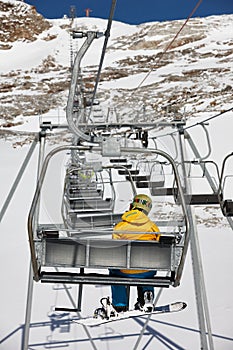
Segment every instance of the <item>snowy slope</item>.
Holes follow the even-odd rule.
[[[207,113],[213,113],[227,107],[231,103],[232,89],[232,14],[191,19],[168,51],[163,53],[183,23],[182,21],[159,22],[146,23],[136,26],[114,21],[105,58],[97,96],[101,107],[105,113],[109,106],[117,108],[118,113],[121,118],[129,117],[144,106],[152,119],[167,118],[167,106],[174,106],[177,112],[190,117],[197,117]],[[7,127],[12,124],[20,124],[32,119],[33,115],[44,115],[49,112],[54,115],[64,115],[70,76],[70,63],[76,51],[81,47],[83,40],[71,40],[69,33],[71,27],[81,31],[91,30],[105,32],[107,20],[92,18],[77,18],[72,24],[69,18],[53,20],[46,20],[39,16],[32,7],[20,1],[9,2],[13,7],[7,8],[8,0],[0,1],[6,7],[0,8],[1,25],[0,30],[0,60],[1,82],[0,86],[1,114],[0,125]],[[95,39],[82,62],[83,78],[87,85],[94,84],[104,38]],[[22,23],[26,25],[22,32]],[[12,20],[14,25],[10,25]]]
[[[144,105],[153,120],[173,118],[172,111],[167,115],[167,106],[175,103],[176,111],[187,116],[190,125],[231,107],[233,79],[232,70],[232,15],[226,16],[215,16],[199,19],[192,19],[171,50],[160,59],[161,54],[183,22],[179,21],[147,23],[137,26],[114,22],[98,94],[103,110],[107,109],[110,103],[116,108],[122,118],[128,118]],[[22,135],[5,140],[9,126],[16,125],[10,130],[38,130],[38,115],[64,115],[70,75],[69,71],[70,59],[69,19],[45,20],[33,12],[41,26],[41,32],[26,38],[24,33],[17,38],[1,24],[0,69],[1,73],[0,94],[1,103],[0,112],[1,136],[0,209],[3,204],[21,164],[29,149],[28,140]],[[1,272],[0,323],[0,350],[22,350],[22,328],[25,316],[29,262],[29,250],[26,225],[28,213],[35,187],[37,162],[36,151],[0,225],[1,238],[0,259]],[[63,314],[61,318],[54,316],[53,306],[71,307],[77,300],[77,286],[68,286],[66,291],[62,285],[43,285],[35,282],[32,310],[29,349],[55,348],[113,350],[121,348],[134,349],[145,318],[123,321],[91,330],[92,344],[82,326],[69,322],[74,314]],[[233,346],[232,303],[233,278],[231,269],[232,263],[233,233],[217,207],[196,208],[199,238],[213,334],[215,350],[231,350]],[[199,350],[200,344],[190,255],[189,253],[180,287],[164,290],[160,299],[161,304],[181,299],[188,303],[188,308],[181,313],[152,318],[137,349],[174,349]],[[232,111],[210,122],[209,128],[212,148],[211,158],[220,164],[226,154],[232,152]],[[14,11],[15,26],[31,16],[31,6],[19,1],[0,0],[0,17],[10,23]],[[89,315],[98,304],[100,297],[109,295],[109,287],[84,286],[82,316]],[[97,40],[90,49],[83,63],[83,75],[93,82],[104,38]],[[73,24],[80,30],[106,30],[106,19],[80,18]],[[206,155],[206,142],[198,126],[189,130],[199,144],[201,152]],[[81,46],[81,42],[72,42],[73,51]],[[18,142],[26,144],[22,147],[11,147]],[[138,86],[151,70],[149,77],[143,82],[142,87]],[[135,298],[135,291],[132,287],[132,305]]]

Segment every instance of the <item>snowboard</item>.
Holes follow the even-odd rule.
[[[93,327],[115,321],[119,321],[124,320],[129,318],[133,318],[143,316],[162,314],[169,313],[178,312],[184,310],[187,306],[188,305],[184,302],[175,302],[173,303],[160,306],[155,306],[153,311],[149,313],[150,312],[145,312],[138,310],[130,310],[125,312],[119,313],[115,316],[109,318],[105,318],[103,319],[99,317],[95,318],[92,316],[87,317],[76,320],[76,319],[72,321],[75,322],[75,323],[90,327]]]

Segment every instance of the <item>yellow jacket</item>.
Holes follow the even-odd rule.
[[[159,232],[159,229],[156,224],[149,219],[144,213],[136,209],[137,210],[132,210],[125,212],[122,216],[122,221],[117,224],[114,228],[113,239],[137,240],[154,240],[158,241],[161,234],[149,233],[150,232]],[[128,274],[135,274],[145,272],[148,270],[121,270],[121,272]],[[143,232],[142,234],[134,233],[131,234],[126,232],[121,233],[118,231],[132,231]]]

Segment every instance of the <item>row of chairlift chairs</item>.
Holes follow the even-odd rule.
[[[138,160],[134,153],[126,152],[127,157],[107,157],[104,162],[86,162],[85,152],[94,152],[92,147],[83,151],[82,147],[75,147],[71,152],[72,156],[66,169],[61,207],[63,223],[38,224],[35,228],[33,222],[39,196],[40,188],[36,190],[35,200],[29,215],[29,236],[34,274],[34,279],[43,283],[60,283],[99,284],[152,285],[161,287],[178,286],[181,278],[189,242],[189,224],[186,209],[186,205],[197,205],[220,204],[224,216],[233,216],[233,206],[231,200],[223,200],[223,169],[220,175],[215,164],[217,176],[216,186],[217,190],[204,194],[189,194],[183,193],[184,183],[179,178],[175,172],[174,164],[167,158],[157,154],[152,155],[145,149]],[[115,224],[120,221],[123,211],[128,209],[130,201],[135,193],[147,193],[152,197],[155,207],[160,205],[160,211],[152,212],[152,218],[161,230],[161,236],[160,241],[125,241],[112,239],[112,231]],[[137,279],[109,276],[108,268],[117,268],[157,270],[157,275],[152,279]],[[128,185],[132,194],[123,210],[116,209],[116,204],[119,200],[116,187],[120,184]],[[188,169],[201,164],[202,173],[199,177],[205,179],[209,162],[189,162]],[[47,164],[41,172],[45,177]],[[189,170],[186,176],[192,176]],[[38,183],[42,186],[43,178]],[[98,156],[102,153],[97,151]]]

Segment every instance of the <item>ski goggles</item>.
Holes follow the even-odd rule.
[[[136,198],[133,203],[138,203],[142,204],[142,205],[147,207],[151,209],[152,207],[152,203],[147,201],[148,200],[137,198]]]

